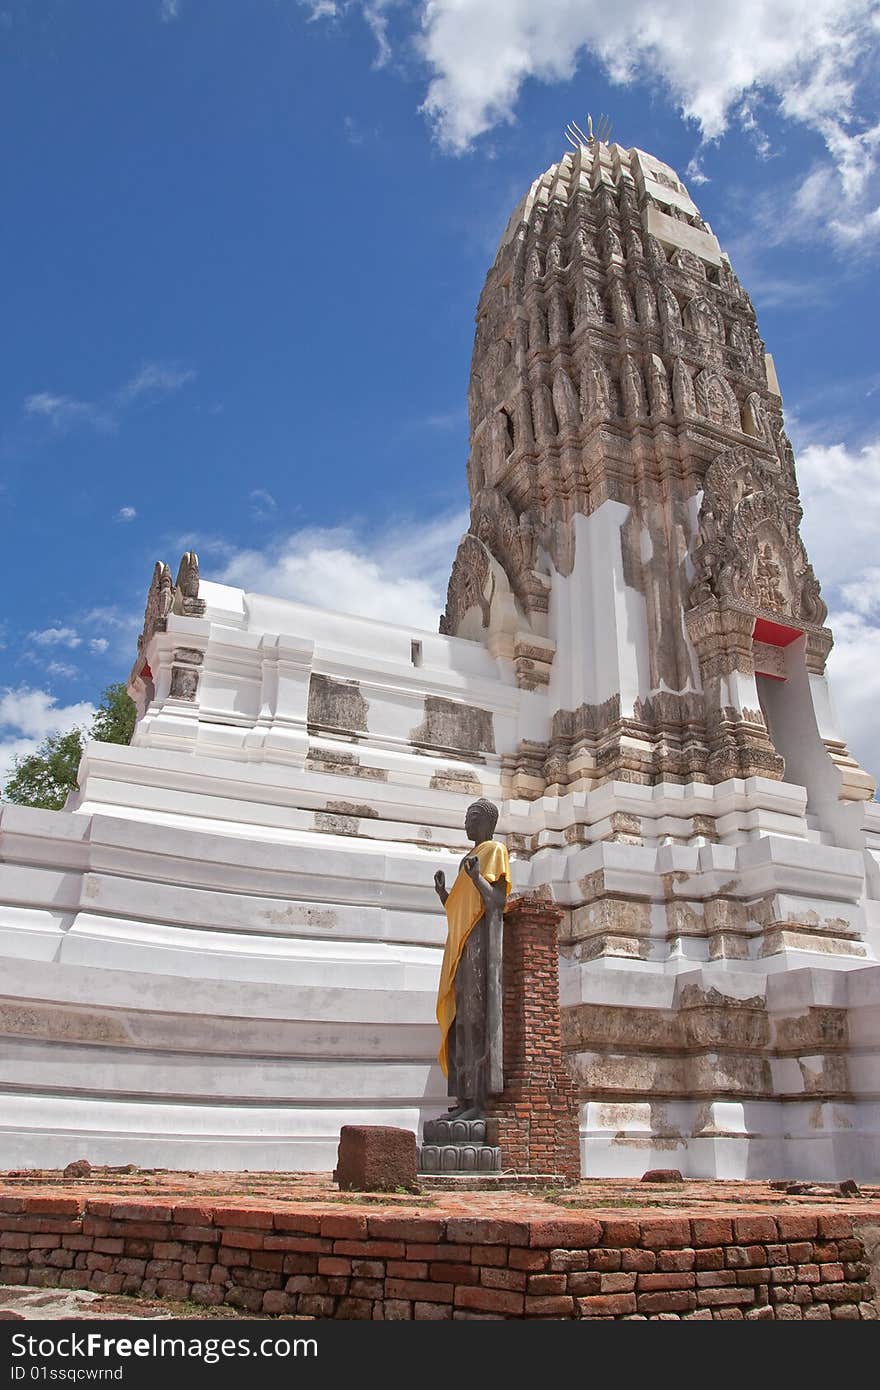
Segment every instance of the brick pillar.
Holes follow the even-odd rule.
[[[572,1182],[581,1177],[577,1091],[563,1064],[561,1042],[557,929],[563,910],[547,902],[522,897],[509,900],[503,924],[503,1013],[505,1090],[489,1102],[488,1116],[497,1122],[503,1169],[536,1174],[560,1174]]]

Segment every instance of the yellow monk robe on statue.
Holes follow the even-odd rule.
[[[456,1017],[456,978],[472,932],[483,917],[490,918],[484,924],[486,941],[479,943],[480,951],[473,954],[484,959],[475,959],[476,978],[468,981],[477,997],[473,1002],[479,1014],[497,1012],[500,1027],[500,939],[492,942],[491,936],[500,937],[501,924],[499,911],[495,922],[475,882],[466,869],[464,860],[445,904],[448,929],[438,992],[437,1017],[441,1033],[439,1060],[444,1073],[449,1077],[449,1039]],[[503,885],[503,900],[507,899],[510,889],[510,868],[508,852],[505,846],[494,840],[488,840],[476,846],[471,853],[476,858],[480,877],[490,884]],[[493,971],[493,957],[497,954],[499,970]],[[459,1070],[463,1070],[464,1058],[458,1057]],[[484,1043],[484,1052],[489,1050],[489,1040]],[[497,973],[497,981],[490,978]],[[489,1025],[488,1035],[494,1031]]]

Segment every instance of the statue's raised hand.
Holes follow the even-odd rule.
[[[446,894],[446,887],[445,874],[443,870],[437,870],[434,875],[434,885],[435,891],[442,899]]]
[[[475,884],[480,875],[479,859],[476,855],[472,855],[465,858],[463,866],[466,873]]]

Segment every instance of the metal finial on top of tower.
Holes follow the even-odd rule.
[[[589,113],[587,119],[587,134],[583,132],[576,122],[572,121],[568,124],[565,130],[565,136],[574,149],[583,146],[591,147],[597,143],[607,143],[610,138],[612,128],[610,118],[604,114],[600,114],[594,133],[592,117]]]

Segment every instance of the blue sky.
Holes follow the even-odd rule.
[[[456,542],[465,525],[466,392],[475,305],[500,232],[529,182],[563,152],[565,122],[607,110],[616,140],[653,151],[680,172],[755,300],[761,332],[777,364],[804,492],[806,541],[830,606],[838,643],[831,665],[845,732],[861,758],[880,766],[873,714],[880,691],[880,459],[877,252],[880,241],[879,7],[867,0],[748,0],[734,8],[676,0],[432,0],[7,0],[0,0],[3,332],[0,378],[0,493],[5,606],[0,622],[0,764],[29,749],[50,729],[85,720],[105,683],[128,675],[153,562],[195,545],[208,578],[435,627]]]

